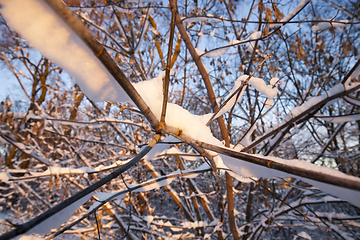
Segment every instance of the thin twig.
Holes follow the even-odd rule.
[[[246,80],[242,82],[242,83],[224,102],[214,113],[211,118],[210,118],[206,124],[208,126],[218,113],[219,112],[220,112],[222,108],[224,108],[229,101],[242,89],[256,72],[265,62],[268,59],[275,53],[273,52],[267,55],[267,56],[247,78]],[[235,103],[236,105],[236,102]]]
[[[172,16],[171,19],[170,38],[169,40],[167,57],[167,61],[165,73],[165,78],[163,84],[163,99],[161,116],[160,123],[164,124],[165,122],[166,111],[168,98],[168,93],[170,78],[171,58],[172,55],[173,41],[175,29],[175,15],[177,10],[176,5],[171,7]]]

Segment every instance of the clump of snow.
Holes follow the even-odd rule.
[[[320,31],[328,29],[332,27],[333,27],[339,31],[341,32],[345,31],[343,29],[346,25],[347,21],[335,22],[331,22],[331,19],[329,19],[329,22],[322,22],[318,24],[313,26],[312,29],[314,31]]]
[[[102,204],[102,202],[96,201],[98,202],[94,202],[87,211],[86,214],[87,212],[87,214],[91,212]]]
[[[205,57],[217,57],[226,53],[230,47],[244,43],[249,42],[250,40],[249,51],[252,51],[254,47],[254,41],[252,40],[257,40],[261,38],[261,32],[259,31],[255,31],[248,37],[243,40],[238,40],[236,39],[229,41],[229,45],[220,47],[218,49],[214,49],[207,52],[205,52],[199,49],[195,49],[198,55]],[[210,36],[213,36],[215,34],[215,30],[210,33]],[[259,54],[266,56],[265,54],[259,52],[257,48],[258,55]]]
[[[197,161],[203,158],[201,155],[197,154],[191,153],[191,149],[188,153],[183,152],[176,147],[172,147],[172,148],[167,149],[162,152],[161,155],[174,155],[181,156],[184,160],[189,161]]]
[[[118,12],[125,13],[130,13],[134,11],[133,9],[128,9],[122,8],[118,6],[114,5],[112,5]]]
[[[160,180],[152,179],[148,181],[144,182],[143,186],[139,188],[132,190],[134,192],[142,192],[149,191],[155,189],[161,188],[161,187],[170,185],[174,178],[166,178],[162,180]],[[132,188],[136,186],[131,184],[130,183],[129,188]]]
[[[166,149],[168,148],[172,141],[173,142],[178,142],[178,141],[175,137],[171,136],[168,136],[167,138],[162,141],[167,142],[171,142],[169,144],[159,143],[157,143],[144,157],[143,159],[147,160],[151,160],[158,156],[159,155]]]
[[[351,75],[348,79],[347,78],[345,84],[349,84],[349,82],[353,79],[359,78],[358,77],[360,74],[360,64]],[[358,55],[357,57],[359,60],[360,58],[359,58],[360,56],[360,55]]]
[[[210,171],[212,169],[206,164],[207,163],[203,164],[199,167],[194,170],[184,170],[182,171],[178,170],[171,173],[165,176],[163,176],[153,179],[151,179],[147,181],[140,184],[135,185],[131,184],[127,186],[134,192],[142,192],[160,188],[161,187],[170,185],[172,181],[176,178],[180,176],[184,178],[193,178],[198,176],[198,172],[206,171]]]
[[[206,53],[203,54],[204,57],[217,57],[226,53],[229,48],[230,47],[223,47],[225,48],[221,48],[216,50],[210,51]]]
[[[246,39],[248,40],[255,40],[260,39],[262,33],[260,32],[262,31],[255,31]],[[249,50],[250,52],[253,51],[253,50],[255,46],[255,42],[253,41],[251,43],[250,41]]]
[[[85,44],[63,21],[45,2],[38,0],[0,0],[1,7],[0,12],[10,26],[29,42],[31,46],[39,50],[41,54],[48,58],[71,74],[86,95],[94,101],[102,101],[106,100],[115,101],[131,101],[125,92],[97,58]]]
[[[271,85],[267,85],[263,79],[254,77],[251,77],[249,81],[249,82],[254,88],[266,96],[267,98],[272,99],[275,97],[278,91],[279,90],[275,87]],[[247,78],[247,75],[243,75],[246,76]]]
[[[189,17],[191,18],[184,19],[183,22],[186,23],[200,22],[209,20],[209,18],[207,17]]]
[[[184,134],[193,139],[205,142],[216,145],[222,145],[220,141],[213,136],[210,129],[205,125],[204,121],[209,115],[203,118],[196,115],[192,114],[188,111],[180,106],[172,103],[168,103],[167,108],[165,122],[168,125],[178,129],[180,134],[184,133]],[[158,76],[150,80],[141,82],[134,84],[134,87],[144,100],[158,119],[160,119],[161,115],[163,98],[163,92],[162,79],[166,72],[161,72]]]
[[[294,240],[296,240],[298,236],[299,236],[304,239],[312,240],[312,238],[305,232],[303,231],[299,233],[294,237]]]
[[[35,174],[31,174],[34,176],[52,175],[56,175],[73,174],[84,174],[89,172],[93,172],[95,171],[87,167],[78,168],[68,167],[62,167],[58,166],[54,165],[56,166],[47,167],[49,168],[45,171],[41,173]]]

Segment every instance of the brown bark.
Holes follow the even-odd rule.
[[[82,23],[67,7],[67,6],[60,1],[54,0],[44,0],[68,26],[76,33],[79,38],[83,40],[85,44],[89,47],[96,57],[101,61],[104,66],[124,90],[141,111],[149,121],[153,128],[158,132],[161,128],[159,121],[152,112],[149,107],[141,97],[134,87],[127,78],[114,61],[110,56],[104,47],[100,44],[86,27]]]
[[[236,222],[236,218],[234,214],[234,205],[233,186],[232,178],[229,173],[224,174],[226,175],[227,192],[228,204],[228,218],[230,227],[234,240],[238,240],[239,239],[239,235],[237,229]]]

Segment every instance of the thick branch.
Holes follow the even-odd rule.
[[[150,122],[152,126],[155,130],[160,130],[159,122],[148,106],[124,74],[113,60],[105,49],[95,38],[91,33],[71,11],[67,7],[62,1],[56,0],[44,0],[68,26],[79,36],[92,51],[97,58],[101,61],[104,66],[114,78],[121,86],[128,95]]]

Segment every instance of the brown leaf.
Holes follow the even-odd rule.
[[[272,21],[272,12],[270,8],[266,8],[265,20],[268,22]]]
[[[260,15],[265,11],[265,7],[262,1],[263,0],[260,0],[258,6],[259,15]]]
[[[279,21],[283,19],[284,18],[284,14],[279,10],[274,2],[273,1],[272,6],[274,10],[274,16],[277,21]]]
[[[269,31],[267,26],[265,26],[264,31],[264,35],[267,36],[269,35]]]

